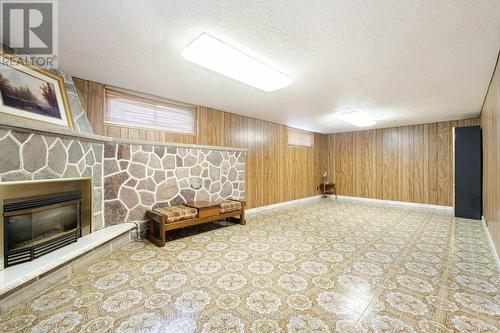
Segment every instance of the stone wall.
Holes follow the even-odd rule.
[[[68,74],[58,69],[51,69],[51,73],[52,72],[62,77],[64,80],[66,90],[70,107],[70,110],[72,114],[74,129],[79,132],[89,134],[93,134],[93,131],[91,127],[85,112],[80,101],[75,87],[71,75]]]
[[[144,221],[146,210],[157,206],[175,205],[194,200],[216,200],[222,198],[244,199],[245,161],[245,154],[241,152],[183,148],[146,145],[136,145],[108,143],[105,147],[104,156],[104,204],[105,220],[107,225],[119,223],[123,221]]]
[[[99,229],[104,226],[103,211],[103,164],[104,144],[102,143],[70,138],[62,138],[54,136],[0,129],[0,182],[11,181],[68,178],[93,177],[93,207],[94,211],[93,222],[94,229]]]
[[[216,200],[220,198],[230,198],[243,199],[245,194],[245,152],[177,147],[168,147],[160,145],[138,145],[122,143],[113,143],[52,135],[0,129],[0,182],[26,180],[93,177],[93,191],[94,229],[124,222],[145,221],[145,210],[158,206],[174,205],[193,200]]]

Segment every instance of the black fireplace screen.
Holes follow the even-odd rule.
[[[41,198],[20,200],[13,202],[4,203],[4,238],[5,267],[32,260],[42,255],[53,251],[77,240],[81,236],[80,215],[81,194],[77,192],[53,195]]]

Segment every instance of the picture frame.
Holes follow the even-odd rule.
[[[22,119],[27,119],[53,125],[74,129],[72,115],[65,85],[64,78],[45,69],[26,64],[22,59],[12,55],[0,52],[0,115]]]

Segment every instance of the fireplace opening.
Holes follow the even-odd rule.
[[[4,266],[7,267],[32,260],[76,241],[81,235],[81,192],[70,192],[41,197],[21,199],[14,201],[4,202]]]

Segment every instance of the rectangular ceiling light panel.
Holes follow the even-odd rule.
[[[353,112],[349,112],[338,114],[338,117],[343,120],[349,123],[358,127],[367,127],[372,126],[376,124],[376,121],[368,114],[364,112],[358,111],[351,111]]]
[[[293,82],[289,77],[249,56],[213,37],[204,33],[197,38],[182,50],[182,57],[189,61],[218,73],[267,92],[277,90],[289,85]]]

